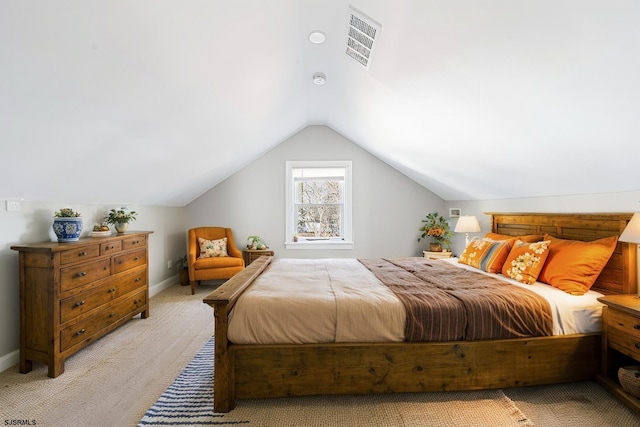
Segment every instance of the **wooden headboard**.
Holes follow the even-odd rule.
[[[633,214],[629,213],[578,213],[566,214],[544,213],[502,213],[486,212],[491,218],[491,228],[493,232],[512,236],[534,234],[549,234],[558,238],[574,240],[589,241],[612,236],[619,236],[625,228]],[[606,294],[636,294],[638,271],[637,263],[637,244],[618,242],[616,250],[591,289]]]

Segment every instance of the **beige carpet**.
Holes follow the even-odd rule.
[[[47,378],[45,366],[36,365],[30,374],[19,374],[16,366],[0,374],[0,424],[9,425],[13,420],[34,421],[31,425],[63,427],[74,426],[135,426],[157,399],[205,344],[212,334],[212,310],[201,301],[214,288],[201,285],[194,296],[190,295],[190,288],[175,285],[151,299],[150,317],[145,320],[135,319],[68,359],[65,373],[55,379]],[[589,382],[565,385],[473,392],[404,394],[372,396],[332,396],[263,400],[239,400],[237,408],[217,421],[250,420],[250,425],[279,426],[293,425],[300,426],[326,425],[359,426],[486,426],[640,426],[640,419],[596,384]]]
[[[0,424],[7,420],[35,420],[38,426],[70,427],[75,426],[135,426],[143,415],[213,334],[213,311],[201,300],[214,288],[205,286],[199,286],[196,295],[191,295],[190,288],[175,285],[150,299],[150,317],[144,320],[136,318],[66,360],[65,373],[54,379],[48,378],[46,366],[34,363],[34,370],[27,374],[19,374],[17,366],[0,373]]]

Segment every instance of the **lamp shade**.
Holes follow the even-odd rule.
[[[619,241],[624,242],[640,244],[640,213],[634,213],[630,221],[619,238]]]
[[[465,215],[459,218],[453,232],[467,232],[465,233],[474,232],[480,232],[481,229],[477,220],[475,216]]]

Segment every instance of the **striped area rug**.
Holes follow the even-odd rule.
[[[137,426],[208,426],[213,425],[220,426],[229,425],[248,424],[250,421],[233,419],[225,420],[228,414],[215,414],[213,410],[213,354],[214,342],[211,338],[155,403],[146,413]]]

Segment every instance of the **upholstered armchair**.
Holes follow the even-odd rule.
[[[188,261],[189,278],[192,296],[195,292],[195,288],[201,280],[206,280],[229,279],[244,268],[244,263],[242,252],[236,247],[231,229],[222,227],[199,227],[188,230],[188,237],[189,246]],[[204,253],[201,253],[201,247],[199,238],[204,239],[208,241]],[[226,238],[226,249],[220,240]]]

